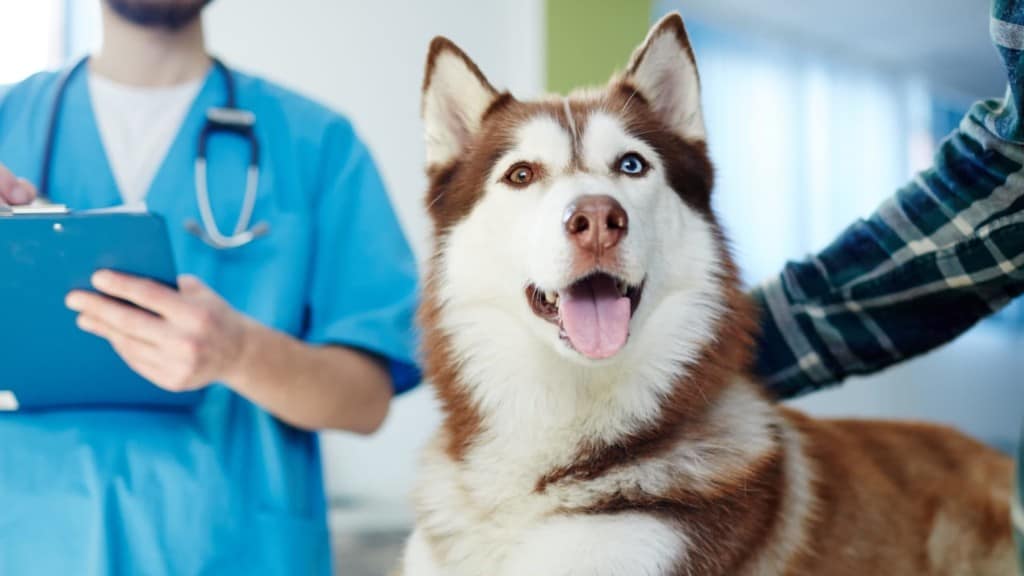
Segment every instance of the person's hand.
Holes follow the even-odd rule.
[[[31,203],[37,197],[37,192],[35,186],[23,178],[18,178],[8,169],[2,164],[0,164],[0,204],[15,205],[23,205]]]
[[[159,387],[174,392],[196,390],[215,382],[228,382],[241,363],[247,332],[255,324],[238,312],[197,278],[190,276],[179,277],[179,292],[149,280],[108,271],[99,271],[92,277],[93,285],[101,294],[79,291],[70,292],[65,302],[69,308],[79,313],[77,324],[83,330],[108,340],[118,353],[133,370]],[[113,298],[133,303],[143,310],[119,302]]]

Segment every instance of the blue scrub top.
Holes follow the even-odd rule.
[[[195,412],[86,410],[0,415],[0,574],[330,574],[331,562],[318,436],[290,427],[226,388],[214,385]],[[314,344],[340,344],[369,351],[389,361],[397,393],[417,384],[412,319],[416,296],[416,266],[370,154],[346,120],[315,103],[258,78],[235,73],[238,105],[256,113],[262,175],[253,220],[270,222],[272,232],[243,249],[216,251],[183,230],[185,220],[199,220],[194,183],[194,161],[205,109],[225,104],[224,77],[210,72],[147,195],[149,210],[166,216],[179,271],[198,275],[239,310],[264,324]],[[53,200],[79,210],[118,205],[122,202],[102,146],[84,73],[76,74],[68,86],[56,140],[51,189]],[[38,183],[46,130],[58,77],[47,72],[30,78],[0,96],[0,161],[18,175]],[[243,197],[248,148],[244,140],[228,135],[214,136],[208,152],[212,205],[222,230],[232,230]],[[59,361],[59,343],[54,343],[54,360]],[[81,382],[82,386],[102,386],[103,382]]]

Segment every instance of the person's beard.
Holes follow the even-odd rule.
[[[172,31],[181,29],[198,18],[204,7],[213,0],[105,0],[108,4],[118,15],[132,23],[142,26],[166,29]]]

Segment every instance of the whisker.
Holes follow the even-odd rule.
[[[438,194],[435,197],[427,206],[426,210],[428,212],[441,200],[443,195],[445,195],[443,191]]]
[[[638,92],[638,88],[634,87],[630,95],[622,107],[619,113],[625,113],[633,99]]]

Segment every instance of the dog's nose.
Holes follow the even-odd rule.
[[[567,234],[581,249],[595,254],[599,254],[616,246],[628,232],[628,214],[618,201],[608,195],[592,195],[579,197],[567,207],[563,217],[564,226]]]

